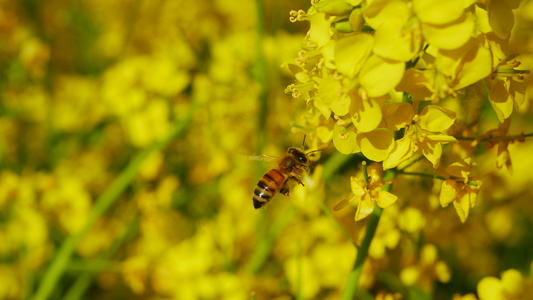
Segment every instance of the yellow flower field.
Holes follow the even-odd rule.
[[[2,0],[0,10],[0,299],[384,299],[525,300],[533,296],[533,77],[533,0],[377,0],[245,1]]]

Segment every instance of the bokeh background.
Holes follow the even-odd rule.
[[[252,193],[259,177],[274,165],[250,160],[249,156],[263,154],[281,157],[289,146],[300,146],[307,132],[300,117],[306,112],[306,105],[283,92],[295,79],[285,64],[295,59],[309,24],[288,22],[290,9],[308,9],[309,1],[241,1],[21,0],[2,0],[0,10],[0,299],[164,299],[339,299],[357,254],[351,240],[359,243],[366,223],[353,221],[354,208],[332,213],[331,207],[350,195],[349,177],[360,175],[361,155],[343,156],[330,147],[317,154],[314,171],[304,188],[296,187],[289,197],[277,196],[266,209],[253,210]],[[397,204],[385,210],[361,278],[359,299],[373,299],[379,292],[397,292],[412,299],[449,299],[453,295],[474,292],[480,279],[514,267],[528,279],[533,259],[532,141],[511,145],[514,172],[497,169],[493,151],[481,152],[478,175],[484,179],[480,200],[463,225],[452,208],[441,208],[438,201],[439,184],[428,178],[410,178],[394,184],[393,192],[400,197]],[[533,1],[525,1],[516,14],[515,33],[511,45],[522,57],[524,68],[532,69]],[[510,131],[533,133],[531,93]],[[317,149],[317,140],[310,140],[304,148]],[[486,117],[498,120],[488,104]]]

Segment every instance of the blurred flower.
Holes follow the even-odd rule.
[[[404,268],[400,274],[400,278],[405,285],[410,286],[417,284],[423,289],[427,291],[430,291],[433,285],[434,280],[437,280],[443,283],[449,282],[451,278],[451,272],[448,266],[445,262],[438,260],[438,251],[434,244],[425,244],[421,251],[419,262],[415,265]]]
[[[483,278],[477,285],[477,290],[480,300],[503,299],[503,300],[512,299],[526,299],[533,290],[533,282],[531,278],[527,279],[518,271],[514,269],[510,269],[501,273],[501,279],[491,276]]]

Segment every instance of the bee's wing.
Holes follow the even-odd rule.
[[[260,155],[255,155],[249,156],[249,159],[259,161],[269,162],[273,162],[279,160],[279,157],[276,157],[262,154]]]

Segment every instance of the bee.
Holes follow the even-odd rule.
[[[292,181],[304,186],[302,179],[305,172],[309,173],[309,168],[312,164],[307,154],[321,150],[317,150],[306,153],[295,147],[290,147],[287,151],[286,155],[279,159],[277,168],[272,169],[262,176],[255,188],[253,198],[253,203],[255,210],[264,206],[278,193],[288,196],[290,191],[289,184]]]

